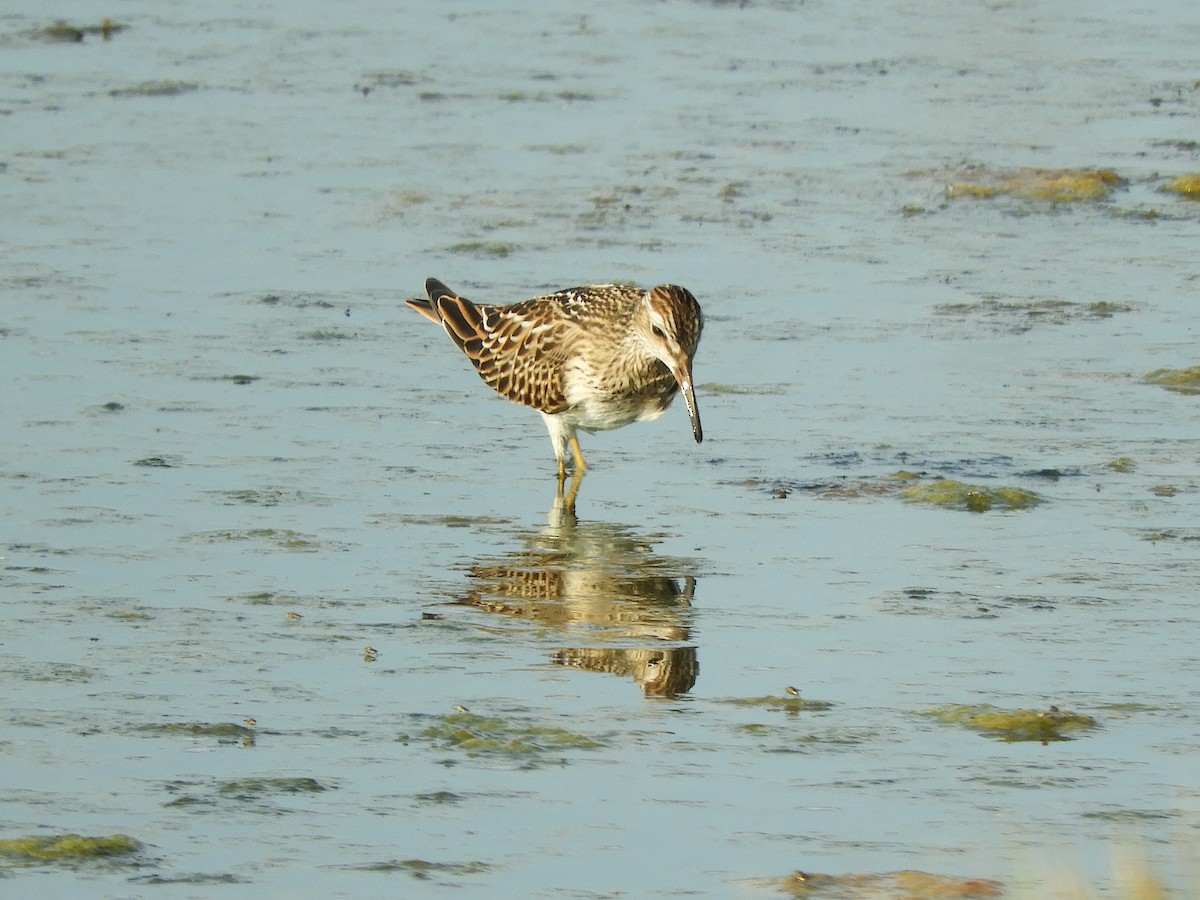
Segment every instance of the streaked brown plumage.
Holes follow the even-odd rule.
[[[692,364],[703,326],[703,313],[692,294],[680,286],[664,285],[648,290],[611,284],[576,287],[510,305],[476,304],[458,295],[432,277],[425,282],[429,300],[407,300],[408,306],[442,326],[488,384],[504,397],[541,411],[551,438],[557,463],[560,489],[565,478],[567,449],[571,450],[577,478],[587,470],[576,432],[605,430],[659,417],[682,389],[697,443],[703,436],[692,383]]]

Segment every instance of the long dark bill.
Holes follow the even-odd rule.
[[[692,381],[691,361],[687,360],[684,365],[674,369],[673,374],[681,389],[691,422],[694,438],[697,443],[701,443],[703,439],[703,432]]]

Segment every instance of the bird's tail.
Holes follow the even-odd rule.
[[[430,299],[413,299],[404,301],[408,306],[436,324],[444,324],[437,310],[437,301],[443,298],[450,298],[457,299],[458,295],[439,280],[435,278],[429,278],[426,282],[426,290]]]

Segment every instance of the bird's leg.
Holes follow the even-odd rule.
[[[569,491],[566,496],[563,502],[563,509],[565,513],[573,519],[576,512],[576,499],[582,481],[583,473],[577,468],[573,475]]]
[[[548,431],[557,464],[558,497],[562,498],[566,479],[566,464],[565,460],[568,441],[566,430],[558,416],[542,413],[543,419]]]
[[[576,435],[572,434],[569,440],[569,447],[575,463],[574,475],[578,478],[587,473],[588,467],[583,457],[581,449]],[[561,474],[562,459],[560,460],[560,478]]]

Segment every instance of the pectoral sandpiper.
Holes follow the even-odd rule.
[[[659,417],[682,390],[697,444],[703,436],[692,380],[692,364],[703,326],[702,310],[690,292],[676,285],[662,285],[649,290],[610,284],[576,287],[510,305],[475,304],[452,291],[436,278],[425,282],[429,300],[406,300],[407,305],[442,327],[473,364],[483,380],[504,397],[540,411],[549,432],[557,463],[560,496],[566,476],[566,453],[569,448],[575,464],[575,477],[568,506],[572,506],[579,478],[587,469],[576,431],[596,432]]]

